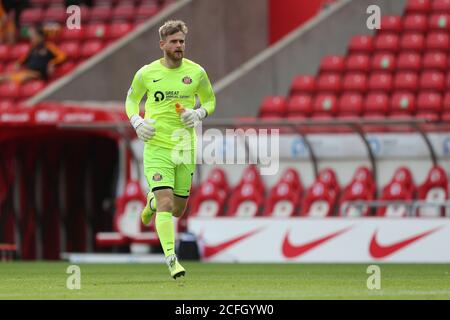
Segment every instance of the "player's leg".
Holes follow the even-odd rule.
[[[153,191],[156,201],[156,212],[155,225],[158,236],[166,258],[166,262],[172,277],[175,278],[185,274],[185,269],[178,263],[175,251],[175,234],[173,218],[173,198],[174,176],[174,167],[171,158],[171,150],[154,146],[146,145],[144,152],[144,166],[145,174],[152,193]]]
[[[183,158],[183,162],[177,165],[175,169],[174,201],[174,208],[173,215],[178,218],[182,217],[185,211],[190,192],[193,177],[195,169],[195,157],[194,159],[195,152],[193,149],[188,151],[184,151],[182,156]]]

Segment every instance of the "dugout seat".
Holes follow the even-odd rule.
[[[324,183],[320,181],[316,181],[307,191],[305,196],[302,202],[301,209],[301,216],[314,217],[325,217],[332,216],[334,212],[333,213],[334,206],[336,202],[336,195],[334,191],[328,186]]]
[[[265,205],[265,210],[263,214],[264,216],[277,217],[290,217],[295,215],[300,202],[300,193],[295,190],[290,184],[286,182],[281,181],[271,188],[270,192]]]
[[[448,179],[447,174],[444,169],[440,166],[433,166],[430,170],[424,183],[418,187],[418,199],[429,202],[443,202],[448,200]],[[437,217],[444,216],[446,212],[450,211],[442,208],[429,206],[419,207],[417,214],[420,217]]]
[[[411,193],[404,184],[393,181],[383,188],[382,195],[378,200],[387,201],[410,201],[413,199],[413,195]],[[407,207],[403,204],[393,204],[395,203],[382,207],[377,208],[377,216],[382,217],[396,218],[408,216],[408,211]]]
[[[346,187],[341,198],[339,202],[339,216],[344,217],[355,217],[368,216],[370,213],[370,207],[366,205],[362,206],[358,206],[350,204],[347,204],[347,202],[356,201],[370,201],[374,200],[374,194],[368,185],[360,181],[353,181]]]
[[[208,180],[201,184],[199,189],[193,197],[191,206],[190,210],[191,214],[190,217],[215,217],[219,216],[223,214],[224,207],[227,194],[224,189],[219,188],[212,180]]]
[[[229,206],[227,216],[232,217],[253,217],[258,216],[264,201],[263,198],[263,194],[258,191],[254,183],[244,183],[235,189],[229,201]]]
[[[134,243],[158,244],[159,240],[155,232],[142,232],[143,228],[144,228],[141,221],[140,214],[146,204],[146,197],[139,183],[135,181],[130,181],[126,184],[124,194],[116,199],[116,211],[113,220],[113,232],[98,232],[96,235],[96,244],[99,246],[119,246]]]

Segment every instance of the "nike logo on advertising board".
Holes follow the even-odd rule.
[[[290,242],[289,237],[289,230],[286,234],[283,243],[282,248],[282,252],[285,257],[289,258],[293,258],[297,257],[322,244],[327,241],[344,233],[351,229],[353,227],[348,227],[338,231],[322,237],[299,245],[294,245]]]
[[[382,245],[378,243],[377,236],[378,230],[375,231],[370,242],[369,251],[372,257],[380,259],[388,256],[420,239],[425,237],[443,227],[441,226],[435,228],[406,239],[401,241],[395,242],[388,245]]]
[[[203,253],[205,258],[209,258],[221,252],[231,246],[255,234],[263,229],[264,228],[261,228],[251,231],[239,236],[215,245],[204,245],[204,253]]]

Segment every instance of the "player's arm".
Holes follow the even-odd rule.
[[[142,78],[142,67],[135,75],[131,86],[128,91],[125,106],[127,115],[129,119],[137,134],[138,138],[144,141],[147,141],[153,137],[155,133],[155,129],[154,125],[155,120],[151,119],[144,119],[140,116],[139,111],[139,105],[143,97],[147,91]]]
[[[194,110],[186,109],[186,112],[183,112],[181,117],[183,121],[187,127],[194,127],[195,125],[214,112],[216,102],[215,95],[213,91],[212,86],[206,73],[203,69],[202,74],[200,80],[197,90],[197,94],[199,98],[201,104],[200,108]]]

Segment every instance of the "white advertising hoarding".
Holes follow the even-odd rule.
[[[305,262],[356,263],[375,262],[436,263],[450,262],[450,219],[446,218],[427,219],[413,218],[388,219],[384,218],[362,218],[358,219],[336,218],[317,219],[311,218],[290,218],[286,219],[268,218],[189,218],[188,229],[198,237],[203,261],[220,262]]]

